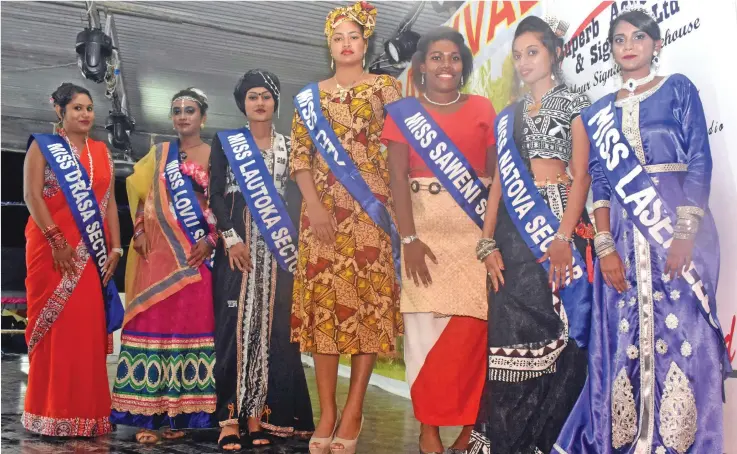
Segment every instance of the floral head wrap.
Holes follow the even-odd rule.
[[[324,32],[329,42],[330,41],[336,27],[343,22],[347,20],[355,22],[363,27],[363,35],[364,39],[368,39],[373,34],[376,24],[376,19],[377,11],[375,7],[366,1],[359,1],[351,6],[345,7],[340,7],[336,8],[330,12],[326,19]]]

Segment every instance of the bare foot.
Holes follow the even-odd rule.
[[[218,442],[220,442],[224,437],[229,436],[234,436],[239,437],[239,426],[236,424],[232,425],[229,425],[222,428]],[[221,447],[225,450],[232,451],[239,451],[243,446],[239,443],[230,443]]]
[[[181,431],[175,431],[170,429],[166,429],[162,432],[162,436],[164,439],[173,440],[182,438],[185,436],[185,432]]]
[[[144,429],[142,429],[136,433],[136,439],[139,443],[144,444],[156,444],[159,440],[159,436],[156,432]]]
[[[443,453],[444,451],[443,445],[439,433],[439,427],[421,424],[421,431],[419,441],[419,447],[421,452],[426,454],[439,453]]]
[[[461,432],[451,447],[453,449],[464,451],[468,448],[468,445],[470,441],[471,433],[474,426],[464,426]]]

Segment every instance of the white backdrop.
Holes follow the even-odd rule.
[[[717,223],[721,244],[721,262],[719,286],[717,296],[719,317],[729,345],[733,367],[737,368],[737,338],[737,255],[737,139],[737,70],[735,60],[734,34],[737,30],[737,0],[642,0],[643,5],[652,9],[658,17],[664,41],[660,74],[684,73],[699,89],[711,134],[710,141],[714,165],[710,205]],[[588,95],[592,101],[619,88],[620,80],[614,72],[607,42],[609,23],[627,1],[569,0],[548,0],[539,2],[486,2],[468,1],[445,23],[462,32],[474,55],[474,73],[464,91],[480,94],[490,98],[497,112],[508,105],[512,81],[511,41],[517,22],[527,14],[553,14],[569,23],[567,55],[563,65],[564,75],[569,86]],[[725,436],[724,453],[737,454],[737,374],[726,382],[727,396],[724,419]],[[404,72],[400,77],[406,95],[416,95]]]

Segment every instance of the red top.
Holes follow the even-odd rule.
[[[477,95],[469,95],[467,101],[456,112],[449,114],[443,114],[426,107],[427,112],[466,158],[479,176],[486,176],[486,154],[488,147],[495,144],[495,137],[493,129],[496,113],[491,103],[487,98]],[[386,145],[391,141],[404,144],[409,144],[391,116],[387,115],[384,123],[381,141]],[[409,178],[426,177],[434,177],[433,173],[426,165],[423,159],[410,147],[409,165],[410,169]]]

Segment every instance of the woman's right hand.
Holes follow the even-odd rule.
[[[438,262],[431,250],[425,243],[417,239],[404,246],[404,258],[407,277],[408,275],[413,279],[416,286],[419,287],[419,281],[421,281],[426,288],[432,283],[431,277],[425,260],[425,256],[431,259],[433,263],[438,264]]]
[[[135,238],[133,246],[136,253],[140,256],[145,260],[147,260],[148,252],[149,252],[149,248],[145,232]]]
[[[500,287],[504,284],[503,272],[505,268],[500,250],[495,250],[484,259],[484,263],[486,267],[488,275],[490,279],[495,292],[498,292]]]
[[[624,266],[620,257],[617,251],[614,251],[600,259],[599,258],[601,271],[606,283],[610,288],[614,288],[619,293],[625,292],[629,287],[626,279]]]
[[[228,249],[230,268],[234,271],[236,267],[242,272],[248,272],[252,271],[252,266],[249,247],[244,242],[240,242],[235,244]]]
[[[321,203],[317,203],[307,207],[307,213],[313,233],[317,238],[318,240],[326,245],[333,245],[335,242],[335,234],[337,230],[337,223],[334,217]]]
[[[72,275],[74,271],[74,263],[73,261],[76,257],[76,252],[68,243],[63,249],[52,249],[52,255],[54,262],[54,270],[60,272],[65,275]]]

